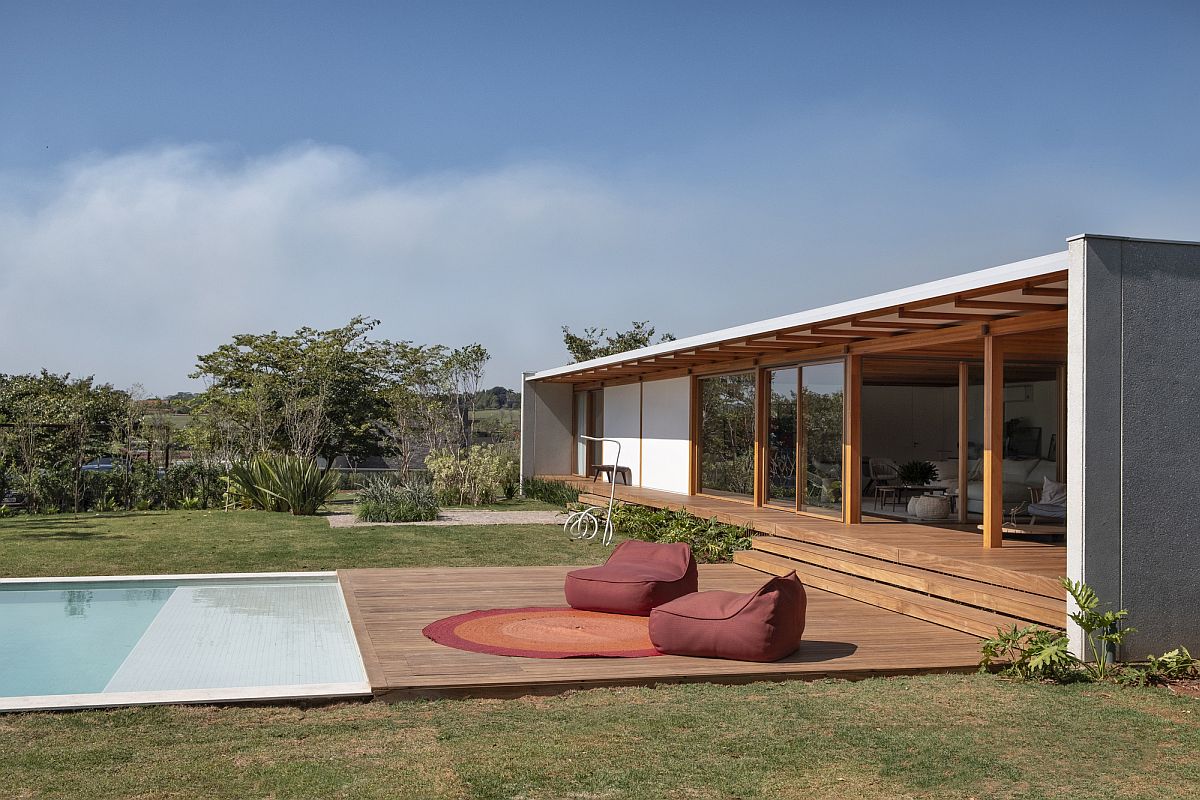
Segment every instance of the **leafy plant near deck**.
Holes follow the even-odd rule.
[[[613,512],[613,522],[617,531],[629,537],[653,542],[666,543],[682,542],[689,545],[697,561],[703,563],[723,563],[732,561],[734,551],[750,549],[752,530],[719,522],[714,519],[705,519],[683,512],[626,504],[616,506]]]
[[[1175,681],[1200,678],[1200,662],[1192,656],[1186,647],[1181,646],[1160,656],[1149,655],[1144,665],[1125,666],[1117,676],[1115,680],[1126,685],[1145,686],[1162,685]]]
[[[525,497],[565,507],[578,501],[580,494],[579,489],[572,485],[562,481],[548,480],[537,478],[527,478],[522,485],[522,491]]]
[[[1136,628],[1121,625],[1128,616],[1127,610],[1101,610],[1101,601],[1093,589],[1085,584],[1065,578],[1061,581],[1078,610],[1069,615],[1084,635],[1085,660],[1070,652],[1068,635],[1035,625],[998,629],[996,636],[983,642],[980,669],[985,672],[998,665],[1000,674],[1024,680],[1114,682],[1130,685],[1153,685],[1181,679],[1200,677],[1200,663],[1182,646],[1157,657],[1150,654],[1144,664],[1118,663],[1116,659],[1117,649]]]
[[[1121,627],[1121,622],[1128,617],[1128,611],[1124,609],[1116,611],[1099,611],[1100,601],[1094,590],[1083,583],[1064,578],[1062,582],[1078,609],[1069,615],[1084,633],[1087,649],[1092,659],[1082,665],[1090,678],[1100,682],[1111,677],[1113,660],[1117,649],[1128,635],[1136,631],[1135,627]]]
[[[338,473],[318,467],[315,459],[286,455],[261,455],[246,463],[232,465],[229,474],[230,491],[246,506],[276,512],[287,511],[296,516],[311,516],[337,492]]]
[[[1014,624],[1010,630],[997,630],[997,636],[985,641],[982,646],[981,671],[988,671],[994,665],[1004,665],[999,674],[1024,680],[1047,680],[1065,682],[1074,676],[1079,666],[1079,659],[1069,651],[1068,636],[1034,625],[1019,627]]]

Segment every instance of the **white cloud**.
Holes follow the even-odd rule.
[[[500,347],[522,340],[521,318],[600,286],[594,278],[640,235],[654,228],[652,218],[586,176],[554,165],[522,164],[481,173],[402,179],[367,159],[339,148],[305,145],[262,159],[232,161],[209,147],[168,148],[70,163],[35,192],[12,181],[0,195],[0,334],[10,345],[5,370],[49,368],[96,374],[121,385],[140,380],[161,391],[181,385],[195,358],[240,331],[339,324],[357,312],[383,318],[386,336],[458,344],[482,339],[497,353],[497,381],[512,383],[517,361]],[[563,307],[550,315],[566,321],[571,313]]]
[[[1197,202],[1184,192],[1171,196],[1113,176],[1066,165],[1030,165],[1004,172],[939,174],[927,140],[950,137],[918,123],[873,134],[869,125],[849,132],[836,118],[800,139],[776,136],[673,155],[668,170],[604,175],[562,163],[522,163],[471,172],[405,176],[393,166],[334,146],[300,145],[264,158],[240,158],[207,146],[167,147],[71,161],[49,176],[0,176],[0,335],[5,343],[2,371],[67,370],[126,386],[138,380],[155,392],[184,388],[196,354],[210,350],[237,332],[339,325],[358,312],[383,319],[381,335],[454,345],[480,340],[494,353],[491,381],[514,385],[520,368],[542,368],[563,361],[559,325],[620,325],[646,317],[682,336],[1058,249],[1064,236],[1085,229],[1144,235],[1197,235],[1173,226],[1196,218]]]

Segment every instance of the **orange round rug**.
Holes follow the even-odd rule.
[[[496,609],[475,611],[442,619],[425,627],[422,634],[439,644],[473,652],[533,658],[619,657],[633,658],[662,655],[651,644],[648,634],[648,618],[577,610],[569,608],[530,607],[515,609]]]

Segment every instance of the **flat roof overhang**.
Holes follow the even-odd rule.
[[[923,355],[967,359],[981,353],[981,339],[988,334],[1011,336],[1017,345],[1011,355],[1020,358],[1061,358],[1065,353],[1068,255],[1065,251],[859,299],[538,372],[529,380],[578,384],[614,384],[696,373],[708,373],[854,354],[878,354],[918,351]]]

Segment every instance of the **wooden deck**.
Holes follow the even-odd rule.
[[[867,516],[861,524],[849,525],[833,520],[716,497],[683,495],[617,484],[616,497],[623,502],[679,510],[752,529],[757,533],[749,550],[734,553],[735,563],[778,576],[795,570],[804,585],[986,638],[1000,628],[1033,624],[1061,630],[1066,626],[1065,591],[1059,580],[1066,570],[1066,547],[1053,539],[1007,536],[1003,548],[985,548],[976,525],[916,524],[881,516]],[[582,489],[581,501],[599,505],[607,503],[610,486],[574,477],[565,479]]]
[[[972,525],[907,523],[883,517],[865,516],[862,524],[846,525],[836,521],[704,495],[684,495],[617,484],[616,499],[637,504],[687,511],[695,515],[747,527],[765,535],[842,545],[857,552],[1010,588],[1066,598],[1058,580],[1066,571],[1066,546],[1006,535],[1003,548],[984,549],[980,532]],[[588,493],[607,496],[611,486],[572,476],[544,476],[550,479],[569,481]]]
[[[440,618],[483,608],[566,605],[561,586],[569,567],[344,570],[338,573],[374,695],[383,699],[460,696],[505,696],[554,693],[576,688],[685,682],[741,683],[759,680],[812,679],[821,677],[862,678],[867,676],[975,670],[979,656],[978,638],[812,588],[808,590],[808,613],[803,645],[797,653],[784,661],[766,664],[667,656],[639,659],[530,659],[471,653],[436,644],[422,636],[423,627]],[[700,569],[700,588],[750,592],[765,580],[763,573],[738,565],[703,565]]]

